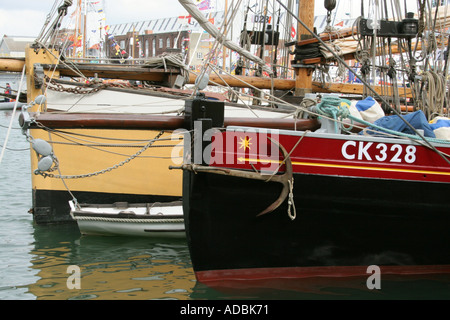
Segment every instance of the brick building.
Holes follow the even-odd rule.
[[[191,65],[191,68],[196,68],[196,65],[201,65],[204,57],[210,50],[210,35],[204,32],[196,20],[188,16],[179,17],[162,18],[145,21],[112,25],[109,26],[105,41],[105,48],[106,56],[110,58],[146,58],[155,57],[165,53],[175,52],[182,53],[186,63]],[[224,18],[224,12],[212,12],[208,18],[215,24],[220,26]]]

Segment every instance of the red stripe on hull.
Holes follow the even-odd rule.
[[[274,154],[274,146],[268,140],[267,136],[278,141],[290,155],[294,173],[313,174],[354,177],[430,182],[450,182],[450,168],[447,162],[435,152],[423,146],[411,143],[404,140],[389,139],[375,140],[370,137],[351,136],[344,139],[325,137],[315,137],[310,134],[306,136],[266,134],[228,131],[221,133],[222,137],[213,142],[214,157],[210,164],[214,166],[238,169],[274,171],[280,164],[283,159]],[[446,154],[450,154],[450,148],[439,145],[438,149]],[[284,166],[280,166],[280,172],[284,172]]]
[[[257,280],[280,279],[301,279],[321,277],[338,278],[365,276],[367,277],[371,275],[370,270],[368,273],[368,266],[335,266],[329,267],[297,267],[275,268],[241,269],[218,270],[204,271],[196,271],[195,274],[198,281],[207,284],[212,282],[225,281]],[[430,265],[426,266],[380,266],[381,272],[381,276],[386,275],[423,275],[446,274],[450,274],[450,265],[437,266]]]

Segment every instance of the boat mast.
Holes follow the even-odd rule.
[[[75,58],[77,57],[77,53],[76,52],[79,34],[81,33],[80,27],[81,25],[81,11],[80,13],[81,7],[81,0],[78,0],[77,6],[76,9],[76,16],[75,31],[73,48],[72,53],[73,58]]]
[[[226,71],[226,55],[227,49],[224,44],[223,46],[222,44],[222,70]],[[228,2],[229,1],[225,0],[224,14],[225,20],[226,21],[228,14]],[[228,27],[227,22],[224,24],[224,28],[223,33],[225,34],[227,33],[227,29]],[[230,66],[231,68],[231,63]],[[231,57],[231,54],[230,55]]]
[[[85,58],[86,56],[86,36],[87,32],[86,28],[87,20],[87,0],[85,0],[84,3],[83,26],[83,40],[82,57]]]
[[[295,95],[298,96],[304,97],[306,93],[312,93],[312,74],[311,69],[301,66],[297,66],[295,69],[296,78],[295,89]],[[314,27],[314,1],[308,0],[299,0],[298,11],[298,15],[299,19],[305,23],[312,31]],[[298,22],[297,29],[297,41],[307,40],[312,38],[309,32]]]

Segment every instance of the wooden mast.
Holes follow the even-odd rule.
[[[132,67],[129,65],[107,65],[77,64],[77,69],[87,76],[93,77],[97,74],[99,77],[116,79],[149,81],[170,82],[170,75],[178,75],[175,69],[164,70],[158,69],[151,69],[139,67]],[[221,75],[220,77],[213,74],[210,77],[211,85],[229,85],[235,87],[246,88],[250,85],[262,89],[271,89],[272,87],[278,90],[291,90],[295,88],[297,80],[280,79],[260,78],[248,76],[235,76]],[[314,92],[330,93],[337,92],[351,94],[363,94],[363,85],[357,84],[335,83],[323,88],[320,83],[312,81],[311,86]],[[4,58],[0,60],[0,71],[17,72],[21,72],[25,62],[24,59]],[[56,59],[50,55],[38,59],[46,72],[55,68],[51,61],[56,62]],[[75,77],[79,76],[70,69],[59,63],[56,67],[56,72],[61,76]],[[399,89],[401,95],[409,98],[413,97],[410,88],[404,87]],[[389,89],[385,90],[380,86],[374,86],[374,89],[380,94],[390,94]],[[196,79],[196,75],[190,74],[188,84],[194,84]],[[40,54],[35,54],[33,48],[29,56],[37,58]],[[31,69],[32,62],[29,67]]]
[[[296,77],[295,90],[295,96],[303,96],[307,93],[312,93],[312,73],[310,68],[300,67],[296,67],[295,70]],[[298,11],[298,15],[300,20],[304,22],[312,31],[314,27],[314,1],[308,0],[299,0]],[[312,38],[312,35],[298,22],[297,29],[297,40],[299,41],[306,40]]]
[[[75,58],[77,57],[77,53],[76,52],[79,34],[81,34],[80,25],[81,27],[81,0],[78,0],[78,2],[76,10],[76,16],[75,31],[73,47],[72,53],[72,57]]]

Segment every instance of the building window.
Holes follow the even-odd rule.
[[[163,40],[161,37],[159,40],[159,47],[160,49],[163,48]]]
[[[166,43],[166,48],[171,48],[171,39],[169,38],[167,38]]]
[[[155,56],[156,54],[156,40],[157,39],[153,38],[152,43],[152,56]]]
[[[197,59],[201,59],[199,60],[203,59],[203,53],[201,52],[197,52],[196,57],[197,55]]]
[[[146,40],[145,43],[145,56],[148,57],[149,55],[149,40]]]

